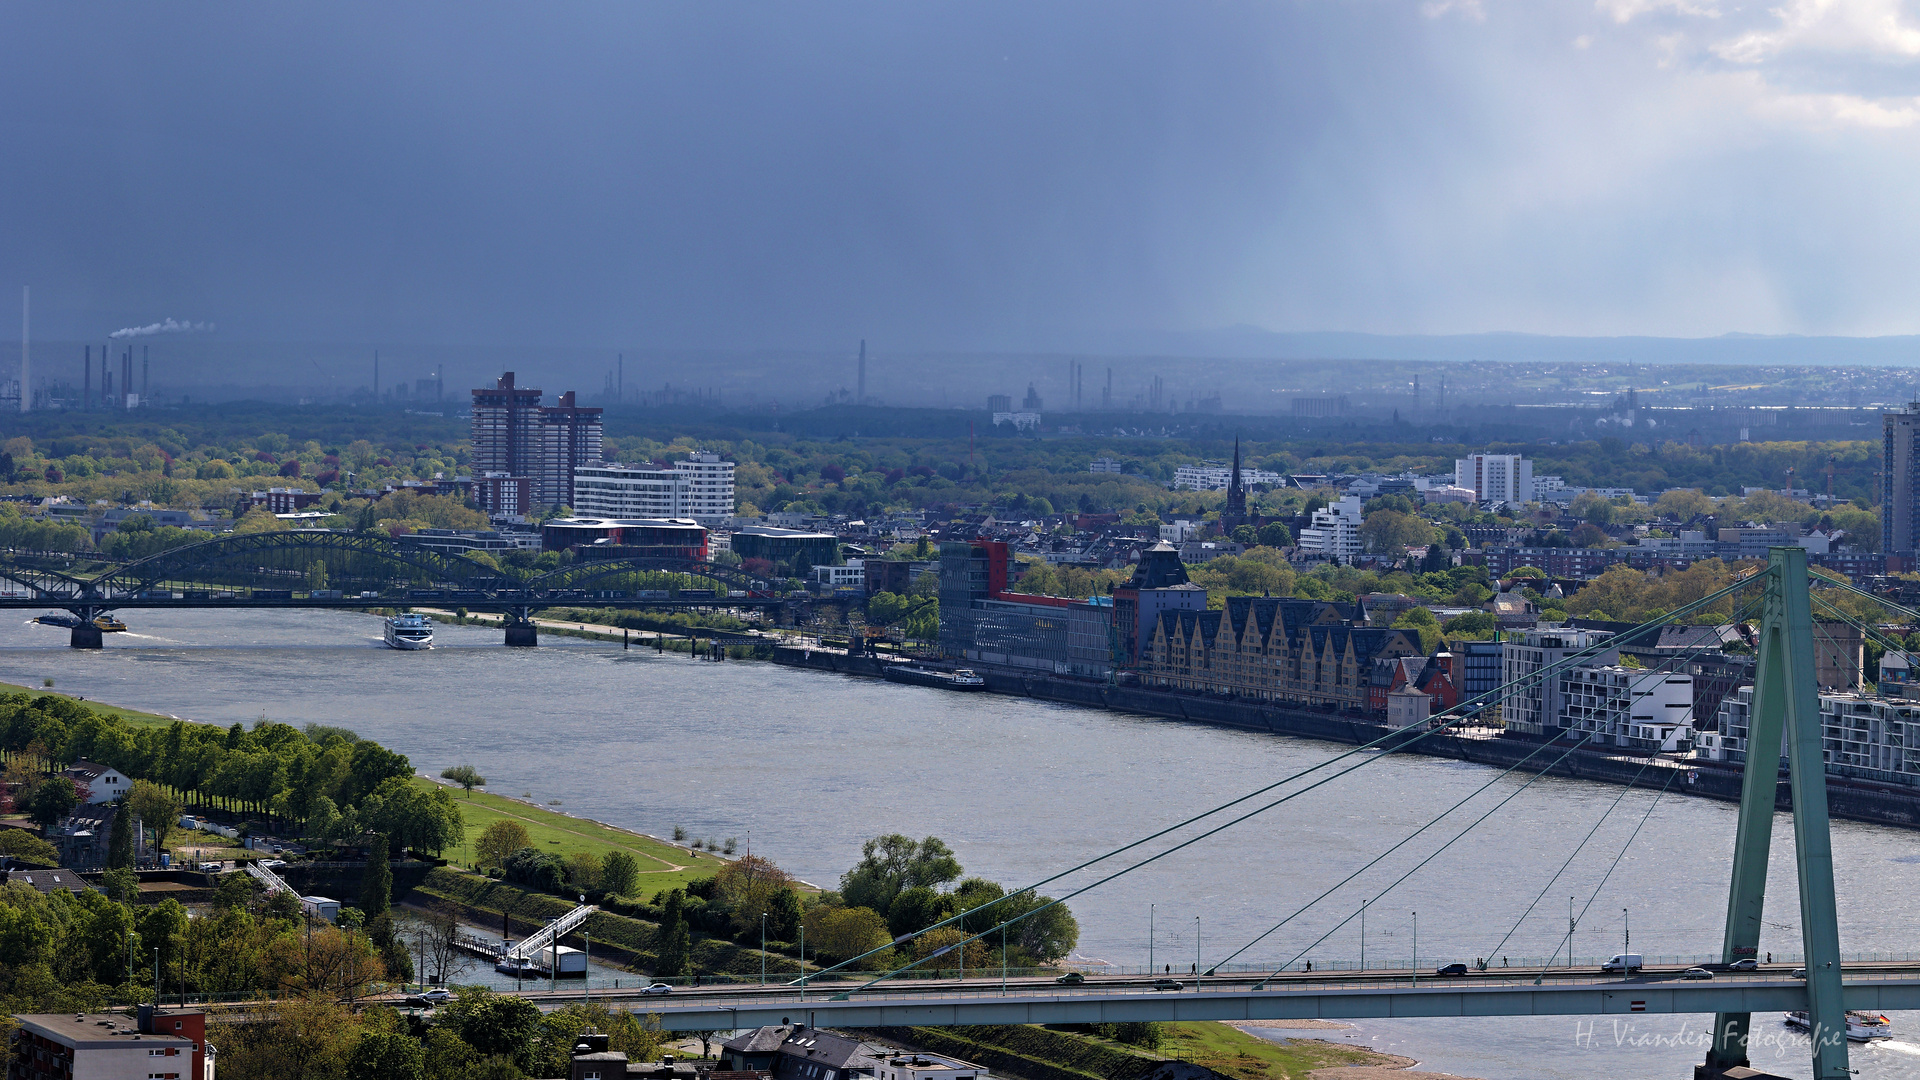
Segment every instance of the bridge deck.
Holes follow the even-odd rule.
[[[794,1022],[856,1027],[928,1025],[1108,1023],[1136,1021],[1215,1021],[1539,1015],[1599,1015],[1645,1013],[1787,1012],[1808,1007],[1804,981],[1775,976],[1689,981],[1667,978],[1615,979],[1568,979],[1536,985],[1528,978],[1422,981],[1416,988],[1407,980],[1343,980],[1259,990],[1244,987],[1158,992],[1129,987],[1105,991],[1090,987],[995,987],[965,992],[952,987],[860,995],[850,1001],[831,1000],[834,990],[791,988],[682,994],[656,998],[647,1007],[667,1030],[733,1029]],[[1845,983],[1846,1008],[1881,1011],[1920,1008],[1920,974],[1849,975]]]

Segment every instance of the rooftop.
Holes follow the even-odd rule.
[[[134,1018],[123,1015],[101,1014],[27,1014],[14,1016],[21,1028],[58,1043],[78,1049],[100,1049],[131,1046],[135,1042],[155,1046],[172,1046],[191,1050],[193,1041],[181,1036],[139,1033]]]

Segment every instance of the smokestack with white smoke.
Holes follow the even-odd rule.
[[[214,324],[207,322],[183,322],[168,318],[163,321],[136,327],[122,328],[109,334],[110,339],[118,339],[149,336],[161,334],[212,332],[215,328]]]

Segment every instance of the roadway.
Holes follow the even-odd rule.
[[[1626,977],[1583,969],[1540,971],[1498,969],[1451,977],[1391,970],[1226,975],[1195,980],[1183,977],[1180,991],[1152,989],[1155,978],[1137,976],[1089,976],[1084,983],[1064,985],[1049,977],[994,979],[989,971],[968,980],[893,980],[862,991],[853,980],[800,987],[781,983],[678,987],[665,994],[647,994],[642,983],[620,989],[594,988],[591,999],[657,1014],[666,1030],[716,1030],[795,1022],[860,1027],[931,1025],[1293,1019],[1649,1013],[1782,1012],[1806,1008],[1804,983],[1783,963],[1752,972],[1716,972],[1711,980],[1682,979],[1683,967],[1650,968]],[[1847,1009],[1920,1009],[1920,963],[1847,964],[1844,979]],[[529,990],[520,994],[546,1011],[584,1000],[585,988],[563,983],[559,988]],[[402,1006],[404,994],[372,999]]]

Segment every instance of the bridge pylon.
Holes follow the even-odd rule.
[[[1787,758],[1790,780],[1814,1080],[1840,1080],[1850,1076],[1842,986],[1832,855],[1806,554],[1802,547],[1773,548],[1764,578],[1765,596],[1722,959],[1725,964],[1757,956],[1781,758]],[[1749,1066],[1747,1049],[1752,1013],[1717,1013],[1706,1063],[1696,1068],[1695,1080],[1714,1080]]]
[[[532,621],[530,608],[518,607],[509,612],[504,622],[504,644],[508,647],[536,647],[538,643],[537,625]]]

